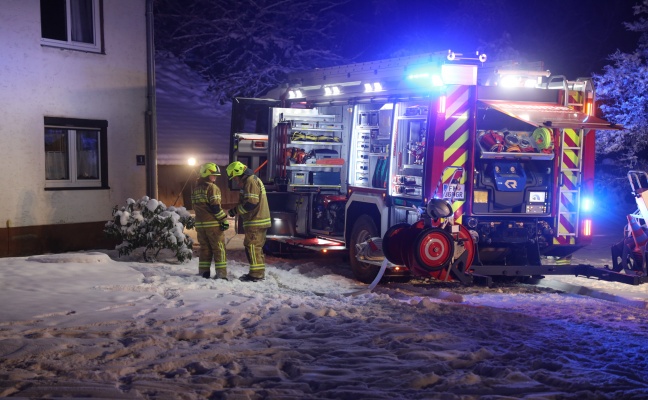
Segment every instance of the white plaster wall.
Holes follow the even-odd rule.
[[[145,154],[145,125],[147,70],[146,57],[146,31],[145,0],[104,0],[104,28],[105,54],[98,54],[44,47],[40,46],[40,0],[2,0],[0,17],[0,226],[24,226],[103,221],[109,220],[113,205],[123,205],[128,197],[139,198],[146,193],[146,166],[136,166],[136,154]],[[108,120],[108,178],[109,190],[75,190],[45,191],[44,140],[44,116],[104,120]]]

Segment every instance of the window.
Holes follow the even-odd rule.
[[[107,141],[106,137],[107,121],[88,120],[45,117],[44,141],[45,155],[45,168],[46,188],[107,188],[107,153],[106,149]]]
[[[100,0],[40,0],[42,44],[52,46],[95,52],[101,52],[100,21]]]

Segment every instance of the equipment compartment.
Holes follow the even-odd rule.
[[[271,139],[270,144],[272,163],[275,167],[275,182],[286,182],[288,189],[310,189],[317,190],[319,185],[330,187],[342,188],[342,176],[346,175],[347,167],[345,157],[348,151],[343,111],[342,107],[336,106],[307,109],[273,108],[270,123],[275,132]],[[313,183],[314,172],[317,177],[316,181],[325,183]],[[329,178],[323,179],[323,175]]]

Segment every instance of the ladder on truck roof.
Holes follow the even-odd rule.
[[[412,56],[387,59],[322,68],[304,71],[293,72],[289,74],[289,80],[291,84],[299,84],[302,89],[308,89],[312,86],[319,87],[322,85],[345,84],[343,83],[356,84],[360,81],[370,79],[393,79],[398,80],[402,79],[405,71],[414,67],[433,64],[440,65],[448,62],[448,52],[436,52]]]
[[[566,106],[589,115],[590,114],[594,99],[594,90],[591,78],[579,78],[573,81],[567,80],[565,76],[561,75],[556,75],[554,76],[550,76],[546,85],[546,89],[562,89],[565,94],[562,100],[564,106]]]

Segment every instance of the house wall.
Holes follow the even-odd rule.
[[[146,19],[145,0],[103,0],[103,39],[105,43],[105,55],[41,46],[40,0],[3,0],[0,13],[0,145],[0,256],[46,251],[54,252],[88,248],[101,245],[101,227],[111,216],[112,206],[125,204],[127,198],[139,198],[146,193],[146,166],[136,165],[136,155],[145,154],[145,116],[147,101]],[[45,190],[44,116],[50,117],[107,120],[108,172],[109,189]]]

